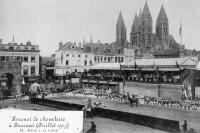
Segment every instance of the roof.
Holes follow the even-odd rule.
[[[83,52],[83,49],[75,44],[76,43],[68,42],[66,43],[61,47],[57,50],[55,51],[57,52],[61,50],[66,51],[66,50],[71,51],[76,51]]]
[[[143,9],[143,15],[141,15],[145,18],[147,18],[151,19],[152,18],[148,5],[146,1]]]
[[[136,65],[140,67],[153,67],[155,66],[168,68],[171,67],[175,67],[182,66],[189,67],[187,66],[193,67],[197,65],[198,59],[197,57],[185,57],[183,58],[168,58],[152,59],[136,59],[131,61],[127,63],[122,65],[122,67],[135,67]]]
[[[97,70],[95,69],[104,70],[120,70],[120,63],[100,63],[98,64],[91,67],[90,66],[90,70]]]
[[[162,5],[158,15],[157,21],[163,20],[161,21],[165,20],[163,21],[168,21],[168,19],[163,5]]]
[[[121,13],[121,11],[120,11],[117,22],[117,25],[125,25],[124,22],[123,17]]]

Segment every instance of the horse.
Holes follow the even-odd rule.
[[[135,103],[137,108],[138,105],[138,101],[139,102],[138,98],[136,98],[135,99],[134,94],[132,98],[128,95],[128,100],[130,103],[132,108],[132,104]]]
[[[123,95],[120,97],[121,101],[125,101],[126,105],[128,102],[128,97],[125,95]]]

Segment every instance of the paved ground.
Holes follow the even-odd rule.
[[[124,103],[125,102],[111,101],[107,100],[103,99],[102,101],[101,99],[102,104],[101,108],[105,108],[117,110],[134,113],[139,114],[147,115],[157,117],[168,119],[177,120],[181,123],[179,124],[182,125],[184,120],[187,120],[188,122],[188,126],[189,128],[193,128],[199,132],[200,132],[200,126],[199,128],[200,122],[200,112],[194,111],[185,110],[181,109],[177,109],[162,107],[146,105],[139,105],[139,107],[137,107],[133,106],[133,108],[129,107],[131,106]],[[49,99],[66,102],[73,103],[82,104],[83,106],[88,99],[88,97],[84,98],[86,97],[79,95],[73,96],[72,94],[68,94],[66,95],[54,96],[46,97]],[[93,97],[93,103],[94,101],[98,101],[100,100]]]
[[[142,126],[138,125],[136,125],[120,121],[109,119],[104,118],[96,117],[92,119],[89,118],[85,119],[84,120],[83,124],[84,122],[83,128],[84,126],[85,131],[90,128],[91,124],[91,121],[94,121],[97,127],[97,133],[167,133],[167,132]],[[40,111],[49,110],[54,111],[58,110],[58,109],[50,107],[38,105],[36,104],[28,104],[30,103],[26,100],[17,102],[13,102],[12,100],[8,100],[4,103],[0,103],[2,104],[2,107],[12,107],[16,106],[17,109],[28,110],[35,110]]]

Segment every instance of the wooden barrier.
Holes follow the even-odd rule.
[[[171,132],[180,132],[179,121],[165,119],[154,117],[131,113],[114,110],[107,109],[103,108],[95,108],[93,111],[94,116],[96,116],[113,119],[116,120],[128,122],[130,123],[137,124],[153,128]],[[37,104],[57,108],[64,110],[81,110],[83,107],[83,105],[82,105],[71,103],[57,101],[46,99],[34,98],[34,102]]]

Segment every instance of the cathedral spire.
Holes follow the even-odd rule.
[[[116,27],[116,43],[117,41],[120,46],[124,46],[124,45],[126,41],[126,29],[122,15],[121,11],[120,11],[117,22]]]
[[[137,21],[138,17],[136,12],[134,18],[132,25],[132,27],[136,25],[137,23]]]
[[[152,18],[148,5],[146,0],[143,10],[143,15],[141,15],[145,18]]]
[[[163,4],[162,5],[158,15],[157,21],[166,20],[168,20],[168,18],[165,11]]]
[[[139,24],[139,15],[138,17],[136,12],[132,25],[132,28],[131,33],[136,32],[138,28]]]
[[[123,17],[121,11],[120,11],[117,22],[117,25],[125,25],[124,22]]]

